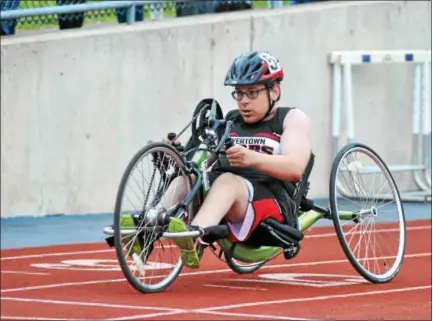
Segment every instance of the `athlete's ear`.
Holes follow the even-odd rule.
[[[280,85],[276,84],[270,91],[270,95],[271,99],[272,100],[274,101],[279,99],[280,95]]]

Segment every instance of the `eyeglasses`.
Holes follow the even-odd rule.
[[[232,97],[236,100],[240,102],[245,94],[249,99],[257,99],[260,92],[264,90],[266,90],[266,88],[260,88],[262,89],[254,90],[249,90],[245,92],[240,91],[236,90],[231,93]]]

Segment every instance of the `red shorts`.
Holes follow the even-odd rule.
[[[229,239],[233,242],[244,242],[250,237],[252,232],[256,229],[261,221],[267,218],[273,218],[280,222],[284,222],[284,216],[281,208],[276,199],[274,194],[266,187],[259,183],[253,183],[245,179],[247,185],[249,190],[249,202],[244,220],[241,222],[233,222],[227,221],[229,229]]]

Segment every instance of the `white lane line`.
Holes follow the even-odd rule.
[[[163,316],[173,315],[178,314],[208,314],[215,315],[232,316],[236,316],[246,318],[270,319],[281,320],[313,320],[309,319],[295,317],[291,317],[271,315],[258,314],[240,313],[236,313],[216,311],[196,310],[185,310],[177,309],[179,310],[166,312],[146,314],[136,315],[132,315],[121,317],[116,318],[104,319],[102,320],[109,321],[123,321],[130,320],[155,318]],[[1,319],[20,320],[73,320],[73,321],[82,319],[74,319],[52,318],[30,317],[6,316],[1,316]]]
[[[17,288],[6,289],[2,289],[0,292],[3,293],[23,291],[46,289],[47,288],[55,288],[69,286],[74,286],[94,284],[108,283],[113,282],[127,282],[125,278],[119,279],[113,279],[97,280],[80,282],[60,283],[51,284]],[[311,266],[316,265],[324,265],[342,263],[349,263],[347,259],[341,259],[339,260],[317,261],[311,262],[291,263],[271,265],[264,266],[260,269],[268,269],[286,267]],[[231,269],[221,269],[219,270],[210,270],[194,272],[189,272],[180,274],[179,277],[222,273],[233,272]],[[405,255],[405,259],[412,258],[416,258],[428,256],[431,256],[431,253],[419,253],[417,254],[409,254]],[[390,258],[388,257],[378,257],[381,258]]]
[[[210,287],[221,288],[225,288],[241,290],[258,290],[267,291],[267,289],[258,287],[237,286],[220,285],[216,284],[215,284],[205,284],[202,286]]]
[[[34,275],[50,275],[50,273],[36,272],[19,271],[13,271],[5,270],[1,270],[0,272],[2,273],[13,274],[17,274]]]
[[[385,290],[349,293],[338,295],[333,295],[287,299],[270,301],[252,302],[239,304],[220,306],[209,307],[204,309],[186,310],[167,308],[163,308],[136,306],[112,304],[83,302],[62,301],[52,300],[32,299],[16,298],[2,297],[1,300],[8,300],[26,302],[33,302],[59,304],[86,306],[106,307],[127,309],[162,310],[166,312],[142,315],[122,317],[114,320],[122,320],[137,319],[155,317],[162,315],[174,314],[191,313],[218,314],[223,315],[240,316],[247,317],[245,316],[264,318],[272,316],[259,315],[224,312],[215,312],[218,310],[222,310],[255,306],[259,306],[286,303],[326,300],[332,299],[374,295],[394,293],[421,290],[431,289],[431,285],[412,287]],[[299,318],[283,317],[284,319],[291,320],[299,320]],[[27,318],[29,319],[40,320],[36,318]],[[2,319],[10,317],[2,316]],[[275,318],[281,318],[278,316],[273,316]],[[11,317],[17,319],[23,319],[16,317]],[[48,320],[50,319],[44,318],[42,318]]]
[[[30,255],[25,255],[9,257],[1,257],[0,259],[1,261],[14,260],[34,258],[49,257],[61,256],[85,254],[104,253],[115,253],[114,247],[113,249],[100,250],[80,251],[69,252],[49,253],[45,253]],[[311,233],[305,232],[305,238],[317,238],[336,237],[335,233]],[[424,225],[422,226],[415,226],[406,228],[407,231],[411,231],[431,229],[431,225]],[[387,229],[378,230],[381,232],[388,232],[399,231],[395,228],[391,228]],[[321,226],[317,228],[322,228]]]
[[[41,289],[54,288],[68,286],[88,285],[92,284],[107,283],[115,282],[126,281],[126,279],[109,279],[107,280],[99,280],[89,281],[79,282],[61,283],[49,284],[47,285],[33,286],[18,288],[9,289],[1,290],[1,293],[13,292],[17,291],[21,291],[36,290]]]
[[[385,294],[403,292],[432,289],[432,285],[428,285],[426,286],[410,287],[385,290],[349,293],[337,295],[332,295],[287,299],[270,301],[252,302],[230,305],[209,307],[204,309],[188,310],[135,306],[100,303],[61,301],[34,299],[12,298],[0,298],[3,300],[9,300],[29,302],[34,302],[62,304],[88,306],[107,307],[115,308],[132,309],[165,310],[166,312],[150,314],[123,317],[110,320],[126,320],[147,318],[160,316],[161,315],[191,313],[198,313],[248,317],[269,318],[280,319],[280,316],[272,316],[224,312],[215,312],[218,310],[222,310],[248,307],[287,303],[315,301],[343,298],[364,296]],[[2,319],[8,318],[13,319],[42,320],[63,320],[61,319],[56,319],[25,317],[12,317],[2,316]],[[281,319],[292,320],[309,320],[307,319],[303,319],[288,317],[281,317]]]
[[[11,316],[1,315],[0,318],[2,320],[40,320],[44,321],[45,320],[49,321],[53,320],[60,321],[67,320],[78,321],[82,321],[82,319],[61,318],[55,318],[35,317]]]
[[[8,257],[3,257],[2,256],[1,261],[12,260],[25,259],[47,257],[64,256],[69,255],[86,254],[105,253],[112,252],[114,255],[115,251],[114,249],[108,249],[106,250],[102,250],[82,251],[67,252],[49,253],[44,253],[31,255],[27,255]]]
[[[281,316],[273,315],[255,314],[243,313],[220,312],[203,310],[193,310],[195,311],[191,311],[188,313],[195,312],[205,314],[219,315],[228,316],[236,316],[246,318],[257,318],[262,320],[265,319],[287,320],[310,320],[312,319],[308,319],[296,317]]]
[[[159,313],[145,314],[137,315],[133,315],[122,317],[106,319],[104,320],[108,321],[116,321],[131,320],[140,319],[138,320],[149,318],[156,318],[162,316],[172,315],[185,313],[188,311],[179,309],[180,310],[175,311],[163,312]]]
[[[300,302],[315,301],[342,298],[356,297],[363,296],[376,295],[393,293],[413,291],[432,289],[432,285],[422,286],[401,288],[386,290],[382,290],[362,292],[347,293],[343,294],[333,295],[328,295],[311,297],[295,298],[279,300],[267,301],[252,302],[237,304],[221,306],[217,306],[206,308],[204,310],[210,311],[232,309],[236,308],[253,307],[267,305]]]
[[[42,303],[53,304],[66,305],[87,306],[96,307],[119,308],[123,309],[146,310],[151,310],[169,312],[179,312],[180,309],[168,308],[160,307],[138,306],[130,305],[114,304],[95,302],[85,302],[75,301],[55,300],[41,299],[29,298],[23,298],[5,297],[1,297],[0,300],[5,300],[21,302]]]
[[[305,239],[312,238],[322,238],[336,236],[336,233],[332,233],[314,234],[310,235],[307,233],[309,232],[305,233]],[[416,226],[414,227],[408,227],[407,226],[406,231],[410,231],[423,230],[431,229],[431,226]],[[379,229],[375,230],[375,233],[394,232],[398,232],[401,230],[397,228],[389,228],[387,229]],[[359,234],[362,232],[360,231],[356,232],[350,234]]]

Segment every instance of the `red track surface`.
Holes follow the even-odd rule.
[[[299,256],[287,262],[282,256],[270,262],[257,272],[249,275],[237,275],[210,253],[205,253],[200,270],[185,269],[177,280],[166,292],[155,294],[140,294],[127,283],[117,263],[113,249],[108,249],[105,244],[91,244],[1,251],[1,320],[22,319],[69,319],[94,319],[127,320],[136,319],[177,320],[314,319],[402,319],[431,320],[431,267],[431,221],[418,221],[408,223],[406,257],[399,275],[389,284],[374,285],[365,281],[354,271],[341,249],[332,228],[315,228],[308,232]],[[111,259],[112,263],[104,263],[105,268],[79,265],[65,265],[64,260]],[[296,283],[270,279],[264,276],[278,273],[299,273]],[[32,266],[37,263],[58,264],[45,267]],[[347,283],[342,285],[332,284],[331,281]]]

